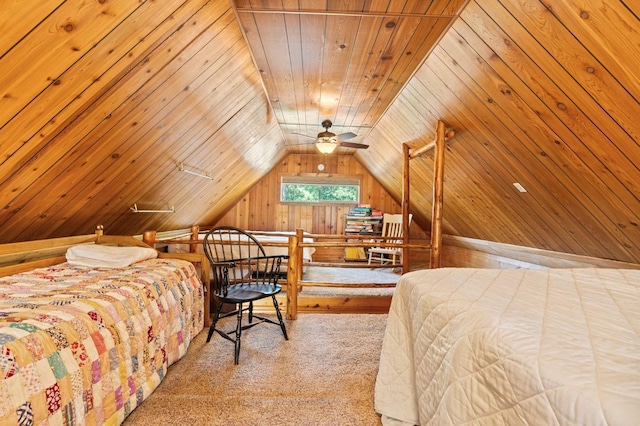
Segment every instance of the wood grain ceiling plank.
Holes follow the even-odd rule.
[[[224,101],[234,95],[239,96],[243,93],[238,87],[249,82],[257,86],[257,77],[245,74],[230,66],[233,51],[231,55],[218,57],[218,66],[208,70],[205,81],[199,87],[196,80],[192,82],[190,90],[169,89],[163,85],[153,93],[152,97],[160,98],[169,93],[178,95],[165,104],[148,100],[159,107],[153,113],[153,119],[134,127],[126,123],[132,113],[120,115],[120,127],[126,131],[121,135],[108,134],[101,142],[109,145],[123,143],[117,149],[119,153],[118,161],[112,164],[103,161],[101,166],[100,157],[96,157],[97,164],[86,177],[91,185],[79,189],[82,196],[89,199],[73,203],[73,208],[91,211],[97,209],[106,215],[113,210],[113,217],[135,203],[158,200],[140,197],[150,186],[153,191],[160,191],[157,180],[167,174],[167,170],[177,172],[177,164],[193,151],[195,147],[204,142],[227,121],[236,114],[237,106]],[[99,196],[104,189],[99,180],[105,175],[110,177],[111,196]],[[69,231],[74,232],[91,227],[91,223],[74,222],[81,228]],[[252,90],[245,98],[259,100]],[[217,87],[217,82],[224,82],[224,91]],[[173,83],[185,87],[184,81],[177,80]],[[191,63],[186,60],[184,67],[191,69]],[[215,114],[202,114],[201,111],[215,111]],[[251,67],[249,59],[245,57],[245,64]],[[238,44],[240,51],[244,49],[244,44]],[[216,47],[221,45],[214,42],[209,44]],[[209,55],[204,51],[202,56],[206,59]],[[211,76],[216,72],[215,81]],[[136,140],[135,144],[127,143]]]
[[[113,183],[117,189],[110,197],[95,197],[84,208],[89,211],[99,206],[100,213],[104,219],[100,222],[119,230],[124,226],[116,221],[132,204],[152,206],[167,205],[174,205],[179,216],[169,215],[150,215],[132,216],[133,223],[129,222],[124,225],[138,229],[150,229],[149,224],[162,219],[173,220],[178,216],[182,220],[202,214],[203,204],[193,204],[201,196],[199,192],[207,188],[214,191],[213,198],[224,195],[215,192],[217,188],[215,182],[220,177],[217,173],[226,169],[226,178],[233,182],[235,177],[226,168],[236,164],[243,156],[228,140],[224,144],[223,155],[215,154],[216,162],[210,162],[214,180],[213,182],[191,177],[178,171],[174,156],[186,156],[191,150],[188,138],[194,133],[200,132],[198,126],[191,126],[185,137],[178,140],[165,141],[151,138],[147,143],[150,147],[144,156],[146,164],[140,165],[138,161],[124,165],[115,178]],[[75,219],[74,224],[80,229],[90,228],[96,218],[87,217],[85,221]],[[244,120],[241,125],[236,124],[239,133],[242,129],[251,117],[243,115]],[[258,171],[245,166],[243,172],[248,171],[258,175]],[[179,151],[173,151],[171,146],[179,146]],[[239,176],[240,184],[246,176]],[[228,124],[222,123],[220,129]],[[210,139],[212,135],[204,135]],[[261,102],[253,100],[256,104]]]
[[[608,170],[612,169],[608,160],[614,162],[616,167],[624,169],[625,176],[638,175],[640,156],[633,157],[635,142],[611,117],[632,119],[619,111],[602,111],[606,106],[615,103],[621,103],[616,110],[633,108],[634,100],[624,96],[629,94],[613,79],[607,79],[605,69],[600,73],[601,79],[608,84],[598,87],[595,81],[588,94],[579,84],[577,74],[588,74],[563,53],[563,49],[568,49],[582,59],[589,56],[588,51],[582,51],[571,35],[564,32],[562,26],[553,27],[555,23],[550,19],[545,25],[546,33],[552,34],[551,41],[545,38],[539,42],[545,44],[545,50],[536,49],[535,41],[529,39],[530,30],[542,17],[533,22],[516,7],[516,17],[530,29],[521,34],[505,19],[514,39],[518,44],[527,46],[527,54],[533,63],[538,64],[551,81],[544,86],[552,93],[557,84],[556,96],[560,96],[561,91],[570,94],[571,100],[565,106],[564,112],[569,114],[560,117],[580,138],[587,151],[578,157],[573,153],[558,160],[559,164],[571,164],[575,167],[564,167],[568,181],[584,188],[592,205],[590,211],[604,210],[605,216],[600,221],[614,233],[626,248],[639,248],[640,230],[632,226],[627,229],[627,224],[638,223],[640,218],[637,213],[639,205],[638,193],[634,196],[620,180],[620,176],[613,176]],[[555,151],[552,143],[551,148],[545,153],[551,157],[558,153],[566,153],[566,149]],[[618,100],[613,100],[610,95],[597,94],[603,92],[611,93]],[[558,64],[548,57],[554,53]],[[626,127],[639,129],[636,119],[634,125]],[[561,45],[555,46],[554,40],[558,40]],[[614,160],[609,159],[617,154],[618,159]],[[550,17],[544,8],[543,14]],[[533,10],[528,12],[535,17]],[[547,137],[556,138],[555,134]],[[597,138],[597,143],[590,142]]]
[[[18,171],[28,159],[42,150],[60,130],[96,97],[107,91],[122,75],[138,64],[144,51],[161,42],[165,32],[171,33],[206,2],[202,0],[189,3],[190,7],[181,4],[177,9],[159,10],[153,2],[147,2],[119,26],[117,31],[113,31],[78,61],[57,78],[62,84],[48,86],[36,99],[0,130],[0,140],[4,140],[1,157],[5,166],[0,174],[0,182],[6,182],[10,172]],[[144,36],[141,40],[130,37],[131,31]],[[166,16],[173,13],[173,19],[167,21]],[[144,27],[140,26],[139,22],[145,22]],[[82,77],[89,73],[91,78]]]
[[[4,125],[48,86],[54,84],[57,77],[79,59],[106,35],[142,5],[123,0],[113,0],[107,5],[91,2],[81,6],[68,2],[60,6],[57,10],[38,26],[14,48],[0,59],[0,66],[4,71],[0,76],[0,128]],[[29,73],[23,72],[28,69]]]
[[[486,237],[489,233],[495,238],[499,235],[506,241],[519,241],[536,242],[548,248],[550,243],[539,239],[531,225],[536,222],[535,217],[530,213],[524,200],[513,196],[515,190],[510,181],[502,179],[502,174],[497,172],[494,165],[480,154],[483,150],[481,141],[457,123],[453,126],[456,130],[455,140],[448,143],[446,155],[447,173],[445,180],[447,199],[454,194],[461,202],[449,205],[447,211],[463,209],[462,222],[473,222],[475,229],[470,233],[465,233],[466,236]],[[446,105],[440,104],[435,96],[429,92],[424,81],[416,78],[407,86],[402,95],[394,105],[394,109],[401,106],[404,99],[411,104],[419,104],[421,112],[425,110],[424,106],[428,105],[431,110],[443,112],[447,116],[453,116]],[[450,177],[461,175],[460,184],[455,187]],[[435,123],[440,117],[425,115],[425,121]],[[401,115],[409,115],[413,109],[408,107],[401,110]],[[427,176],[432,178],[432,161]],[[517,212],[525,212],[524,218]],[[493,221],[486,218],[501,219]],[[429,180],[425,182],[430,185]],[[456,224],[458,230],[460,225]]]
[[[383,87],[377,93],[377,98],[375,102],[371,107],[369,112],[364,121],[365,123],[374,124],[380,116],[386,109],[409,79],[424,60],[432,49],[443,33],[451,24],[451,19],[441,19],[425,18],[420,21],[418,29],[407,39],[408,43],[391,72],[388,76]]]
[[[403,63],[414,53],[407,48],[423,20],[415,18],[400,18],[385,20],[385,27],[380,29],[388,33],[381,40],[386,42],[382,50],[373,58],[377,61],[374,69],[370,75],[369,84],[365,85],[366,94],[359,103],[351,121],[360,125],[370,126],[375,124],[384,110],[402,87],[401,85],[394,85],[393,72],[406,67]]]
[[[328,118],[335,120],[336,113],[345,81],[345,77],[357,32],[352,30],[359,27],[361,17],[329,16],[326,21],[326,26],[324,36],[322,66],[320,72],[321,86],[318,94],[320,119]]]
[[[442,13],[445,15],[454,15],[458,16],[463,10],[466,5],[469,1],[470,0],[450,0],[449,4],[444,8]]]
[[[0,59],[22,39],[27,34],[34,30],[38,25],[64,3],[64,0],[52,1],[30,0],[22,0],[18,1],[3,1],[0,7],[0,28],[4,29],[0,40]]]
[[[381,40],[380,34],[384,34],[383,26],[384,22],[384,18],[368,18],[359,20],[357,28],[354,28],[355,37],[345,75],[344,82],[342,86],[339,103],[333,120],[334,124],[353,125],[358,125],[361,123],[354,123],[349,113],[356,110],[361,101],[362,97],[367,95],[367,86],[374,72],[375,56],[371,53],[376,51],[375,43]],[[346,131],[346,128],[339,131]]]
[[[243,34],[251,52],[252,57],[258,70],[259,70],[266,93],[268,94],[273,111],[279,122],[283,122],[283,112],[281,106],[278,102],[272,100],[277,99],[275,82],[273,78],[271,70],[268,68],[269,64],[265,54],[265,50],[261,43],[258,27],[253,14],[249,13],[238,13],[237,17],[242,27]]]
[[[155,45],[156,54],[150,54],[147,59],[138,61],[137,66],[142,72],[130,72],[126,80],[127,85],[120,93],[116,90],[107,93],[101,101],[100,108],[96,111],[92,111],[93,117],[85,112],[80,120],[76,120],[72,126],[63,128],[54,143],[48,143],[33,160],[38,161],[37,165],[33,164],[28,168],[22,168],[20,177],[13,180],[11,184],[14,189],[14,196],[20,193],[21,185],[27,186],[38,179],[39,175],[46,172],[51,167],[58,162],[65,152],[70,152],[74,155],[82,155],[82,150],[78,150],[76,146],[90,132],[102,129],[101,132],[108,132],[114,126],[109,113],[117,108],[122,102],[134,103],[142,100],[135,97],[126,100],[148,81],[152,69],[161,69],[178,54],[167,51],[159,51]],[[169,27],[175,31],[189,32],[193,30],[194,26],[179,29],[183,23],[189,19],[189,15],[185,16],[175,16],[186,20],[176,22],[174,27]],[[175,52],[180,52],[183,46],[179,42],[174,44]],[[233,22],[233,15],[229,13],[229,23]],[[120,84],[121,80],[117,80],[114,85]]]
[[[137,104],[144,101],[153,88],[149,88],[149,78],[164,81],[176,69],[165,65],[178,57],[189,57],[189,49],[184,50],[183,42],[190,42],[192,37],[178,38],[170,38],[173,47],[166,49],[159,48],[148,56],[151,60],[140,63],[138,69],[129,73],[126,79],[121,80],[116,84],[117,89],[110,91],[101,101],[98,108],[90,109],[63,132],[60,141],[56,140],[55,148],[61,150],[56,154],[41,156],[38,161],[52,163],[45,166],[41,164],[35,170],[41,174],[47,172],[52,165],[58,163],[57,169],[66,167],[64,162],[59,163],[61,158],[76,167],[80,167],[79,175],[63,173],[58,177],[67,179],[74,176],[81,183],[86,181],[85,174],[89,172],[81,167],[86,163],[86,156],[110,156],[113,152],[120,156],[118,145],[111,150],[91,150],[93,145],[102,143],[103,135],[108,134],[120,144],[127,141],[127,137],[119,132],[130,132],[130,129],[139,129],[135,122],[142,119],[135,114],[143,116],[147,113],[145,109],[139,109],[134,115],[129,112],[123,113],[129,120],[126,125],[111,133],[118,121],[113,112],[124,105],[135,110]],[[180,25],[186,21],[176,23],[175,31],[195,36],[212,23],[194,16],[190,18],[199,25]],[[223,23],[224,19],[217,23],[223,27],[234,22],[232,13],[227,9],[228,22]],[[196,43],[190,43],[193,55],[203,46]],[[164,104],[162,94],[157,97],[156,105],[160,106]],[[73,197],[62,191],[61,196],[66,198],[68,204]],[[155,65],[161,74],[146,72]],[[105,161],[98,157],[95,171],[101,169],[99,165]],[[206,68],[210,66],[208,58],[203,58],[202,62]],[[74,189],[84,197],[81,188],[74,184]],[[205,44],[210,43],[210,37],[201,37]],[[176,89],[177,94],[183,92],[186,85]],[[72,143],[73,149],[67,147],[61,142]],[[139,90],[143,86],[148,95],[143,95]],[[241,41],[240,33],[236,31],[236,40]],[[192,72],[198,72],[201,67],[194,67]],[[204,9],[201,13],[210,13],[212,10]],[[69,149],[69,155],[63,156],[64,151]],[[224,49],[224,45],[220,43],[219,49]],[[108,111],[112,114],[104,118]],[[95,190],[99,190],[102,186],[98,185]],[[57,173],[55,168],[50,172]],[[115,160],[107,160],[107,164]],[[106,184],[105,178],[100,180]],[[58,180],[55,176],[51,181]],[[86,138],[89,133],[92,138]],[[224,15],[222,12],[216,16]],[[29,174],[33,171],[29,169]]]
[[[386,25],[390,22],[394,22],[396,18],[368,18],[361,20],[354,43],[352,55],[349,63],[337,113],[334,121],[339,124],[361,126],[364,122],[356,120],[356,113],[367,97],[375,96],[375,92],[371,91],[371,87],[380,77],[375,71],[384,50],[393,34],[394,30]]]
[[[544,184],[544,191],[554,191],[549,193],[556,201],[549,205],[557,204],[561,205],[560,211],[566,209],[567,213],[562,215],[568,224],[573,221],[572,216],[577,216],[581,219],[575,226],[588,228],[587,233],[578,240],[578,245],[582,244],[582,240],[589,239],[588,235],[598,235],[604,242],[611,238],[610,228],[602,227],[601,221],[594,221],[593,213],[584,207],[590,205],[597,209],[590,199],[578,196],[582,193],[582,189],[568,179],[557,181],[550,176],[565,176],[565,169],[551,162],[547,154],[527,137],[518,139],[529,152],[514,152],[515,157],[524,159],[528,158],[526,169],[536,168],[537,176],[523,177],[518,180],[531,193],[538,192],[536,188],[529,185]],[[531,120],[537,121],[540,109],[534,106],[525,108],[521,111],[525,114],[518,117],[520,124],[510,126],[513,132],[529,125]],[[492,52],[487,52],[484,61],[493,61],[492,65],[495,67],[498,60]],[[517,165],[512,165],[514,175],[520,173],[527,176],[525,168],[520,167],[518,172]],[[518,90],[503,90],[506,95],[523,96]],[[487,102],[493,105],[501,99],[494,100],[491,96],[483,95]],[[498,136],[498,140],[513,138],[514,134]],[[519,149],[520,144],[509,144],[508,150]],[[511,79],[506,80],[511,83],[519,77],[514,73]],[[509,123],[509,115],[505,114],[502,122]],[[549,151],[554,149],[554,141],[548,141],[551,145]],[[538,193],[536,197],[545,198],[544,193]],[[510,105],[504,109],[512,111],[514,107]],[[467,42],[471,39],[470,35],[465,37]],[[621,251],[629,251],[623,247],[619,247]],[[539,101],[534,97],[530,101],[534,102]],[[482,75],[491,75],[491,73],[478,73]],[[527,117],[527,111],[531,112],[531,116]],[[482,49],[480,44],[475,50]],[[494,131],[498,131],[499,127],[494,127]],[[455,47],[452,41],[450,48]],[[527,89],[523,87],[523,92],[526,93]],[[458,23],[453,28],[458,29]],[[504,73],[501,78],[507,78]],[[464,102],[470,102],[466,98]],[[462,62],[462,59],[455,59]],[[535,78],[540,79],[537,75]]]
[[[322,47],[326,22],[326,17],[318,15],[308,15],[300,17],[300,28],[304,29],[301,33],[302,56],[304,87],[304,119],[301,123],[308,125],[319,125],[322,120],[319,107],[319,98],[318,94],[321,90],[322,78],[318,70],[320,70],[322,65],[323,55]],[[303,6],[308,7],[321,2],[317,0],[312,2],[306,1]]]
[[[538,71],[536,64],[546,60],[543,56],[530,58],[522,52],[515,53],[516,46],[509,45],[507,52],[499,51],[500,56],[508,59],[518,70],[511,71],[515,76],[510,82],[520,82],[518,77],[527,76],[527,85],[516,90],[521,94],[535,90],[539,96],[532,96],[529,101],[535,104],[543,100],[550,106],[537,105],[532,109],[536,118],[543,118],[552,131],[539,139],[549,141],[549,149],[542,151],[547,155],[553,155],[567,151],[570,157],[559,160],[559,164],[563,164],[562,174],[575,171],[574,175],[564,180],[565,184],[572,186],[589,178],[590,183],[579,186],[592,189],[586,204],[592,203],[593,212],[598,212],[605,206],[617,206],[614,210],[606,214],[610,221],[613,218],[614,227],[608,226],[610,232],[621,234],[618,223],[626,224],[637,223],[633,206],[637,204],[637,198],[628,192],[629,184],[621,185],[622,182],[615,182],[616,178],[624,181],[624,177],[633,173],[634,165],[624,165],[628,159],[622,153],[610,149],[604,150],[600,149],[600,141],[608,139],[593,123],[576,107],[571,111],[579,117],[574,118],[569,116],[558,117],[554,103],[561,102],[573,108],[573,102],[565,99],[565,95],[556,84],[556,80],[562,80],[561,73],[566,72],[557,67],[551,77],[542,71]],[[626,250],[636,245],[631,242],[637,238],[622,237],[623,245],[622,250]],[[556,134],[560,136],[570,149],[559,151]],[[621,169],[623,179],[617,173],[611,177],[609,170]],[[526,52],[535,52],[535,48],[529,42]],[[602,163],[602,159],[616,157],[612,162]],[[492,27],[491,34],[500,34],[500,30]],[[610,198],[605,201],[599,200],[605,193]],[[588,142],[597,136],[598,144]],[[494,60],[492,66],[498,67],[500,61]],[[617,198],[626,199],[625,204],[621,204]],[[543,114],[546,109],[552,110],[552,114]],[[606,227],[607,221],[603,217],[601,223]],[[578,87],[572,94],[581,94]],[[514,25],[509,25],[510,31],[514,33]],[[606,188],[618,188],[614,193]],[[567,168],[566,163],[573,164],[573,168]],[[567,127],[573,128],[573,132],[569,132]],[[575,189],[580,194],[583,189]],[[500,13],[493,9],[493,13]],[[491,61],[487,55],[487,62]]]
[[[264,56],[267,62],[266,64],[258,64],[261,70],[265,70],[262,77],[269,82],[265,85],[270,96],[272,104],[279,104],[279,119],[285,122],[294,122],[298,120],[298,113],[296,109],[296,88],[294,84],[291,56],[298,52],[289,52],[287,33],[284,16],[280,14],[254,14],[254,18],[258,32],[260,46],[264,51]]]
[[[623,5],[633,13],[636,17],[640,17],[640,3],[639,3],[634,0],[621,0],[621,4]]]
[[[640,141],[640,125],[633,111],[640,105],[620,83],[604,69],[599,66],[598,61],[560,22],[543,7],[530,7],[525,14],[521,8],[514,7],[508,11],[497,6],[491,9],[510,31],[510,35],[517,44],[526,47],[526,55],[543,70],[562,92],[567,93],[575,107],[585,116],[589,118],[602,133],[602,137],[606,138],[622,152],[628,151],[630,166],[635,165],[637,171],[640,163],[640,153],[633,157],[634,150],[624,149],[636,145],[633,141]],[[513,24],[514,17],[527,31],[518,31],[519,26]],[[530,34],[537,34],[535,38]],[[565,105],[566,109],[572,105]],[[566,51],[573,52],[567,55]],[[593,72],[588,71],[589,66]]]
[[[493,144],[480,145],[484,150],[485,159],[498,174],[508,176],[518,176],[518,181],[527,189],[529,196],[527,200],[530,209],[553,229],[557,238],[569,247],[577,246],[591,234],[575,221],[571,207],[578,205],[573,195],[566,191],[554,176],[547,173],[542,173],[540,162],[535,155],[516,143],[507,143],[512,137],[508,128],[493,117],[481,100],[469,93],[462,84],[449,83],[450,87],[440,79],[445,75],[439,70],[431,69],[431,62],[429,67],[423,67],[416,75],[417,80],[424,86],[420,89],[429,93],[426,97],[437,103],[441,99],[449,99],[454,95],[459,102],[449,101],[445,104],[449,114],[456,117],[465,130],[471,132],[479,139]],[[603,254],[603,247],[594,245],[582,248]],[[572,233],[568,232],[566,224],[572,224]],[[446,80],[450,81],[454,76],[448,75]],[[607,252],[604,257],[612,255]]]
[[[466,129],[460,122],[453,125],[456,131],[455,140],[448,142],[447,160],[450,152],[460,153],[459,163],[454,166],[448,161],[449,167],[462,170],[475,176],[474,183],[475,187],[467,188],[463,194],[476,194],[479,188],[487,189],[483,195],[499,205],[492,206],[489,210],[470,212],[466,220],[474,222],[474,233],[463,235],[486,239],[496,239],[502,227],[512,233],[502,241],[529,243],[538,242],[532,246],[564,251],[571,249],[570,245],[557,244],[556,230],[549,229],[542,217],[531,206],[531,202],[516,192],[512,184],[521,178],[513,175],[515,171],[502,169],[500,161],[496,162],[492,153],[483,144],[484,139],[475,137],[474,129]],[[439,60],[439,55],[431,55],[429,64],[440,75],[456,75],[455,68],[447,67]],[[429,100],[421,103],[427,103],[433,108],[444,109],[446,105],[438,105],[437,97],[430,95]],[[494,215],[493,209],[500,211],[501,221],[486,223],[485,218],[489,215]],[[462,83],[470,90],[478,95],[478,88],[471,82],[466,81]],[[447,82],[457,87],[456,81],[448,77]],[[425,96],[426,92],[422,88],[416,95]],[[538,229],[544,229],[548,232],[538,234]],[[468,207],[463,203],[453,208]],[[425,81],[419,80],[426,86]],[[454,115],[453,109],[450,114]]]
[[[635,98],[640,101],[640,69],[637,65],[640,61],[640,6],[637,1],[573,0],[552,3],[545,0],[540,2],[547,6],[547,10],[572,32],[577,39],[597,58],[599,62],[617,78],[623,86],[628,88]],[[517,7],[519,0],[510,0],[516,2],[512,7]]]
[[[244,97],[247,102],[232,119],[225,122],[220,128],[207,142],[207,146],[201,146],[197,155],[209,164],[213,179],[208,181],[176,171],[174,162],[170,157],[171,152],[166,152],[156,160],[158,171],[154,173],[140,173],[138,179],[143,190],[136,193],[130,192],[129,197],[137,196],[142,199],[153,200],[166,200],[176,207],[176,214],[158,217],[148,216],[143,223],[144,229],[157,229],[156,226],[165,226],[178,218],[183,223],[210,223],[202,221],[203,210],[201,200],[209,201],[225,198],[230,190],[233,194],[233,200],[237,201],[237,197],[245,194],[254,183],[264,176],[265,170],[255,166],[266,158],[272,163],[282,156],[284,151],[276,144],[270,142],[279,137],[279,130],[275,122],[268,129],[252,126],[249,132],[245,125],[256,120],[260,113],[264,113],[265,104],[254,97]],[[241,146],[234,145],[234,139],[229,139],[224,135],[246,134],[246,140],[252,141]],[[236,183],[232,189],[223,189],[230,181]],[[257,81],[254,87],[259,88]],[[175,173],[165,173],[169,170]],[[239,173],[232,178],[233,173]]]
[[[292,15],[284,15],[288,55],[288,60],[290,65],[293,91],[293,102],[292,107],[294,114],[291,114],[295,123],[304,123],[306,118],[304,112],[306,107],[305,94],[305,81],[303,69],[302,52],[303,51],[301,34],[303,30],[299,17]],[[303,132],[300,128],[296,128],[296,132]]]

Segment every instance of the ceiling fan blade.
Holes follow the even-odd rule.
[[[367,145],[359,143],[343,142],[339,142],[339,145],[343,147],[349,148],[362,149],[366,149],[370,146],[368,145]]]
[[[348,133],[343,133],[338,135],[339,140],[347,140],[352,139],[357,136],[356,134],[351,132],[346,132]]]

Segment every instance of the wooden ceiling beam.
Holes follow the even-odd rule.
[[[356,17],[387,18],[446,18],[451,19],[458,16],[453,14],[403,13],[396,13],[360,12],[355,12],[328,10],[307,10],[285,9],[262,9],[238,8],[235,10],[239,13],[273,14],[284,14],[307,15],[337,16]]]

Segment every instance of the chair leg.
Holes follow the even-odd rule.
[[[238,306],[237,321],[236,336],[235,343],[234,364],[237,365],[239,364],[239,358],[241,343],[242,321],[242,303],[239,303]]]
[[[281,329],[285,338],[285,340],[288,340],[288,336],[286,331],[286,327],[284,323],[282,315],[275,295],[273,295],[272,298],[274,305]]]
[[[208,343],[210,340],[215,330],[215,327],[220,315],[223,304],[224,303],[218,302],[218,306],[211,325],[209,329],[209,330],[206,342]]]
[[[253,319],[253,302],[251,301],[249,302],[248,317],[248,322],[251,323],[252,323]]]

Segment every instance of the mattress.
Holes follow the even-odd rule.
[[[383,417],[383,424],[441,425],[445,424],[502,425],[536,424],[545,425],[640,425],[640,270],[588,269],[502,270],[444,268],[408,273],[400,279],[393,297],[384,338],[379,370],[375,387],[375,408]]]
[[[191,341],[203,327],[203,287],[192,264],[181,260],[153,259],[136,263],[126,268],[93,268],[66,263],[0,279],[0,424],[50,425],[101,424],[117,425],[156,388],[166,374],[168,366],[184,356]]]

